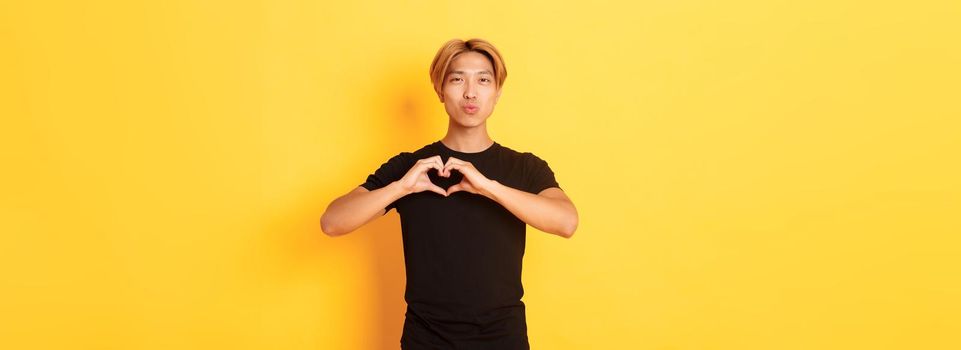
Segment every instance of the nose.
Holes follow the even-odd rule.
[[[473,83],[468,81],[465,85],[464,95],[464,99],[475,99],[476,97],[476,90]]]

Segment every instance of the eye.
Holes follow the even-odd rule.
[[[482,78],[481,81],[486,82],[490,82],[490,79],[486,78]]]
[[[457,81],[461,79],[459,77],[455,77],[453,78],[452,78],[448,81]]]

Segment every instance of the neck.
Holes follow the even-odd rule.
[[[484,151],[492,145],[493,141],[487,133],[486,123],[472,128],[464,128],[455,126],[451,123],[445,136],[441,141],[444,145],[453,150],[466,153],[474,153]]]

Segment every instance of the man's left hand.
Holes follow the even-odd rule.
[[[450,186],[447,190],[447,195],[460,191],[464,191],[489,197],[489,193],[488,189],[493,185],[493,181],[487,178],[482,174],[469,162],[458,159],[453,157],[449,157],[442,171],[439,175],[449,177],[451,170],[457,170],[464,176],[460,183]]]

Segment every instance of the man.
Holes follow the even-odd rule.
[[[527,224],[546,232],[570,239],[578,224],[578,215],[574,205],[560,188],[547,162],[528,152],[521,153],[494,142],[488,135],[486,124],[502,91],[506,70],[499,52],[489,43],[481,39],[461,40],[448,41],[437,53],[429,70],[434,87],[449,116],[448,131],[444,138],[412,152],[402,152],[385,162],[356,189],[330,203],[321,220],[322,231],[331,236],[344,235],[395,208],[400,213],[407,280],[405,299],[408,305],[401,343],[402,349],[529,349],[521,274]]]

